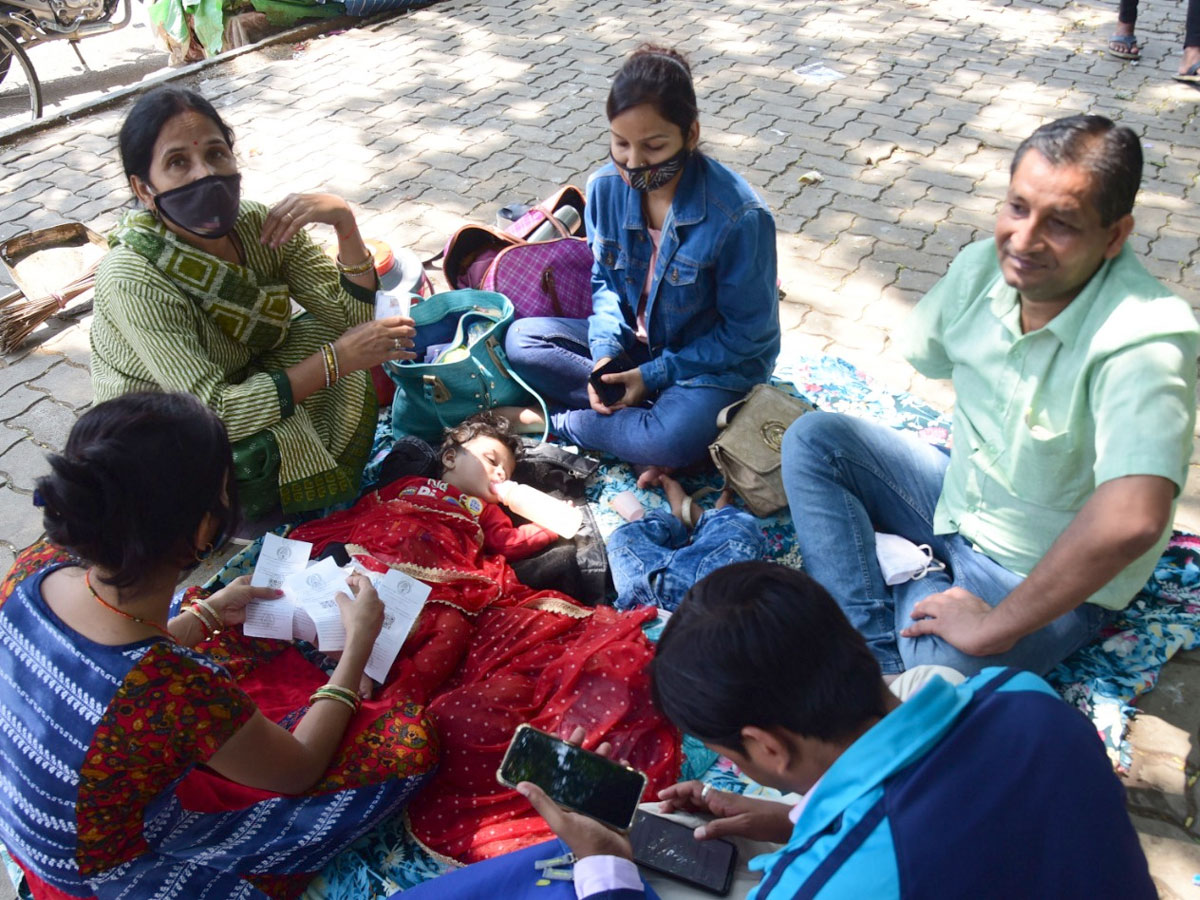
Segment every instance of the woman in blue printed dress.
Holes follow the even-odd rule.
[[[219,419],[187,394],[128,394],[95,407],[81,418],[35,493],[51,542],[23,552],[0,590],[0,838],[23,870],[36,898],[280,898],[297,896],[331,856],[403,806],[433,768],[435,750],[422,709],[414,704],[361,700],[357,687],[383,619],[383,606],[367,580],[354,580],[355,597],[338,595],[347,646],[329,677],[286,642],[247,639],[239,629],[247,602],[276,594],[240,580],[208,597],[192,594],[172,618],[172,595],[185,567],[208,554],[237,514],[230,446]]]

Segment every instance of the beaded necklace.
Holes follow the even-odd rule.
[[[94,588],[90,580],[91,568],[85,570],[85,584],[96,601],[109,610],[136,623],[153,628],[169,640],[175,641],[173,635],[166,629],[158,624],[133,615],[105,601]]]

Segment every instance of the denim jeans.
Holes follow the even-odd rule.
[[[1105,609],[1086,602],[1037,631],[1025,636],[1006,653],[983,657],[965,654],[937,636],[901,637],[898,632],[910,623],[913,607],[925,597],[957,585],[979,596],[990,606],[997,606],[1023,579],[978,550],[960,534],[934,534],[933,518],[949,458],[948,453],[909,434],[844,415],[814,412],[801,417],[787,430],[782,447],[784,484],[806,570],[833,595],[853,625],[860,631],[887,675],[925,664],[941,664],[971,675],[988,666],[1013,666],[1044,674],[1073,652],[1095,638],[1108,616]],[[876,531],[901,535],[916,544],[930,544],[935,558],[947,564],[945,572],[930,571],[924,578],[889,587],[885,583],[876,557],[874,535]]]
[[[632,464],[680,467],[702,460],[717,432],[716,419],[720,410],[742,396],[739,392],[712,386],[670,386],[657,395],[649,405],[621,409],[607,416],[591,410],[587,394],[587,381],[593,367],[588,342],[588,320],[545,317],[517,319],[508,329],[505,349],[512,366],[551,406],[550,428],[554,434],[583,448],[601,450]],[[634,363],[640,365],[649,358],[647,348],[640,344],[630,354]]]
[[[716,570],[736,562],[761,559],[765,551],[765,539],[754,517],[734,507],[705,511],[690,536],[682,521],[665,509],[650,510],[643,518],[620,526],[608,540],[609,566],[617,592],[616,607],[623,610],[652,604],[673,612],[694,583]]]

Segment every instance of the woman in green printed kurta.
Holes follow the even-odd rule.
[[[233,135],[208,101],[191,91],[168,86],[146,94],[132,109],[120,133],[124,170],[142,208],[126,214],[109,239],[112,248],[97,272],[94,323],[91,330],[92,376],[97,402],[139,389],[182,390],[194,394],[218,413],[234,442],[235,471],[243,515],[256,520],[280,507],[285,514],[323,508],[355,497],[372,438],[378,404],[367,369],[386,360],[409,359],[414,331],[410,318],[373,319],[376,275],[350,209],[343,199],[327,194],[290,195],[273,208],[240,199],[240,178],[232,151]],[[331,261],[302,229],[313,222],[333,225],[338,235],[338,262]],[[293,319],[292,299],[305,313]]]

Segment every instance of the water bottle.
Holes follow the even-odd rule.
[[[396,316],[409,317],[412,302],[419,297],[418,293],[423,272],[421,261],[413,251],[403,247],[393,251],[385,242],[372,240],[367,242],[376,260],[376,270],[380,287],[375,296],[375,319]]]
[[[552,213],[553,218],[563,225],[567,233],[572,233],[581,221],[580,213],[573,206],[565,205]],[[552,240],[561,236],[559,230],[555,228],[554,224],[548,221],[544,221],[525,239],[529,242],[542,242]]]
[[[582,511],[572,504],[558,499],[528,485],[520,484],[510,480],[494,484],[492,488],[502,503],[515,513],[566,538],[572,538],[581,527],[583,518]]]

